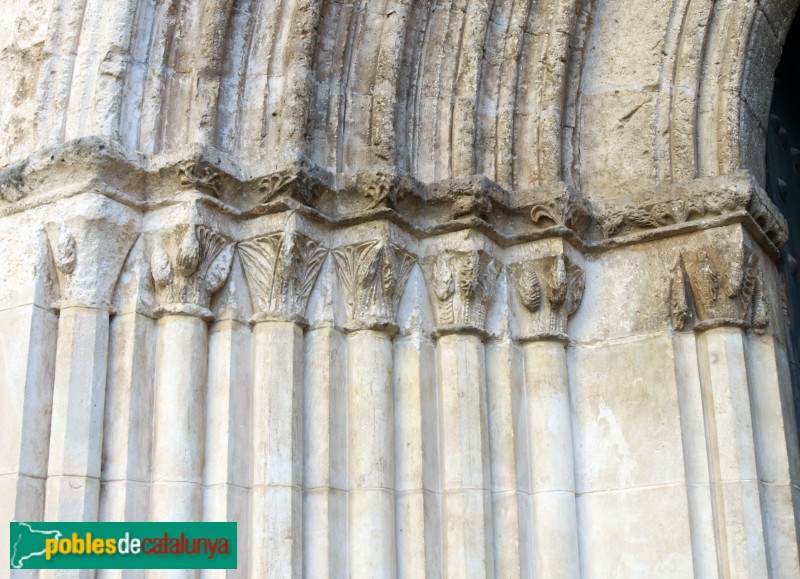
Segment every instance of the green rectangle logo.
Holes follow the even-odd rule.
[[[237,523],[194,523],[108,522],[36,523],[10,522],[10,569],[237,569]]]

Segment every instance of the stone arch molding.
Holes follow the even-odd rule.
[[[196,143],[227,155],[240,177],[264,176],[310,164],[334,180],[352,179],[362,171],[380,170],[430,183],[483,176],[518,198],[526,191],[565,183],[598,200],[632,194],[653,186],[748,170],[763,184],[764,137],[773,70],[798,2],[778,0],[678,0],[638,5],[634,11],[622,0],[493,0],[373,2],[213,0],[154,2],[150,0],[78,0],[63,2],[40,1],[10,5],[0,60],[8,72],[0,123],[0,164],[8,165],[38,151],[89,136],[103,137],[147,156],[172,155]],[[11,182],[5,197],[19,197],[19,182]]]

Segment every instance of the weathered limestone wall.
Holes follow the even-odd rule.
[[[240,526],[239,570],[176,573],[180,577],[799,577],[800,460],[785,333],[784,295],[774,262],[791,231],[764,191],[764,143],[773,71],[798,2],[784,0],[631,2],[616,0],[414,2],[69,0],[7,3],[0,19],[0,57],[9,78],[0,87],[0,403],[0,520],[236,520]],[[159,572],[84,571],[48,574],[66,577],[161,577]]]

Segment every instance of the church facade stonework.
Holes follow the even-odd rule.
[[[791,301],[778,266],[792,228],[767,195],[765,158],[773,79],[799,0],[5,0],[0,21],[0,403],[0,573],[30,578],[31,571],[8,571],[8,521],[238,521],[239,569],[226,571],[41,571],[40,577],[274,577],[799,578],[800,450],[792,386]]]

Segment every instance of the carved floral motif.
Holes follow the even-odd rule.
[[[784,219],[762,192],[752,186],[747,189],[723,189],[710,194],[687,194],[681,197],[666,201],[642,205],[629,204],[620,209],[606,208],[597,212],[595,219],[605,237],[610,238],[635,229],[651,229],[683,223],[709,216],[716,216],[739,211],[747,211],[753,219],[776,246],[781,247],[787,240],[787,225]]]
[[[247,278],[251,296],[259,317],[289,321],[302,321],[311,292],[328,252],[318,243],[295,231],[275,233],[246,241],[239,244],[239,252]]]
[[[73,235],[64,224],[62,224],[58,241],[56,246],[54,255],[56,267],[65,275],[69,276],[74,272],[77,262],[77,249],[75,237]]]
[[[362,195],[371,201],[366,210],[371,210],[384,207],[387,208],[395,208],[397,202],[404,196],[405,191],[401,185],[401,177],[396,174],[381,171],[361,172],[357,178],[357,186]]]
[[[673,270],[670,294],[670,311],[673,328],[681,330],[690,327],[692,322],[718,322],[739,323],[752,328],[756,333],[764,333],[769,323],[769,305],[766,298],[762,273],[755,252],[743,245],[736,254],[718,250],[700,251],[692,255],[681,254]]]
[[[405,250],[390,242],[381,240],[356,244],[337,249],[332,252],[336,266],[337,274],[346,296],[348,320],[355,327],[370,327],[379,328],[393,325],[402,293],[415,260],[413,256]]]
[[[259,190],[263,195],[251,212],[258,214],[267,213],[269,204],[282,198],[291,198],[307,205],[312,204],[322,184],[301,170],[296,171],[286,170],[266,176],[260,181]]]
[[[193,161],[189,161],[181,164],[178,169],[181,184],[185,187],[192,187],[206,193],[216,197],[220,196],[222,181],[220,172],[204,161],[199,163]]]
[[[440,330],[446,330],[450,327],[466,327],[483,331],[486,319],[486,314],[501,268],[500,264],[487,252],[480,250],[463,252],[448,251],[426,259],[424,271],[430,287],[434,295],[435,309]]]
[[[520,297],[522,303],[534,316],[536,332],[551,334],[565,334],[568,318],[576,312],[581,303],[585,287],[585,275],[583,270],[563,255],[513,264],[509,268],[510,278]]]
[[[233,245],[226,237],[202,225],[189,225],[178,239],[171,235],[165,235],[152,248],[150,260],[151,272],[155,285],[157,299],[162,307],[178,304],[192,305],[202,309],[208,309],[211,296],[223,286],[229,274],[233,255]]]

